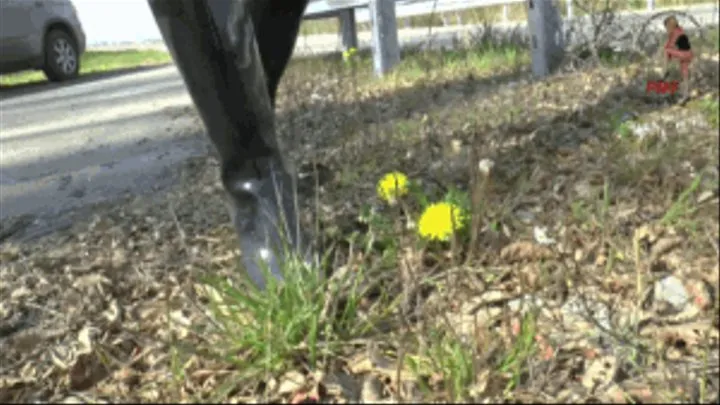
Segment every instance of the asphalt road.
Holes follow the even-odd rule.
[[[0,219],[30,213],[39,226],[51,222],[73,208],[129,194],[147,193],[172,183],[176,173],[173,166],[189,157],[208,153],[200,124],[187,113],[191,107],[190,99],[174,65],[157,69],[90,82],[54,88],[22,95],[0,94]]]
[[[134,195],[152,192],[173,183],[177,172],[176,165],[190,157],[206,154],[208,149],[202,127],[193,114],[187,114],[192,108],[190,99],[176,68],[170,66],[62,86],[50,85],[43,88],[0,90],[0,220],[21,215],[29,216],[38,223],[51,222],[70,209],[130,194]],[[337,50],[337,36],[330,35],[298,40],[297,54],[303,54]],[[445,27],[434,30],[432,43],[438,46],[449,46],[455,38],[468,31],[468,27]],[[428,29],[401,30],[400,39],[404,45],[419,44],[428,41]],[[361,46],[369,46],[369,34],[361,33],[360,38]]]

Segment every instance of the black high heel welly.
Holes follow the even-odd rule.
[[[222,173],[222,183],[229,196],[229,207],[240,242],[244,264],[251,279],[261,288],[266,287],[263,266],[277,279],[282,280],[282,269],[289,255],[298,255],[306,260],[312,260],[307,236],[298,226],[294,172],[286,163],[276,136],[274,122],[274,108],[277,86],[290,58],[307,1],[263,0],[148,0],[163,36],[207,129],[210,138],[219,153]]]

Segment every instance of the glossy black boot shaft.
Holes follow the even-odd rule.
[[[281,270],[288,253],[310,258],[305,251],[305,240],[298,226],[292,170],[286,165],[274,129],[274,102],[277,85],[291,55],[305,2],[285,2],[280,0],[148,0],[164,39],[174,59],[220,157],[223,184],[229,196],[230,212],[239,238],[244,264],[252,280],[262,289],[267,284],[261,267],[266,265],[275,278],[282,279]],[[270,37],[275,26],[277,36]],[[268,33],[258,37],[257,33]]]

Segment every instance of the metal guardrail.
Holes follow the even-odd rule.
[[[469,8],[486,7],[501,5],[507,6],[523,2],[525,0],[382,0],[385,1],[394,1],[396,4],[396,13],[397,17],[406,17],[426,14],[434,12],[456,11]],[[322,18],[335,16],[339,11],[350,8],[367,8],[371,0],[310,0],[305,13],[306,18]],[[647,11],[653,11],[656,7],[656,0],[645,0]],[[572,1],[564,0],[565,4],[570,16],[572,16]]]
[[[400,59],[400,50],[395,10],[396,6],[396,0],[311,0],[305,11],[305,19],[326,18],[336,16],[340,23],[340,33],[343,49],[356,48],[358,43],[355,8],[368,8],[370,15],[373,43],[372,49],[374,65],[376,74],[381,75],[390,70]]]
[[[335,15],[340,11],[350,8],[368,7],[369,3],[369,0],[310,0],[310,1],[305,11],[306,18],[320,18],[331,17]]]
[[[400,58],[400,49],[398,41],[397,18],[402,18],[414,16],[455,11],[472,8],[496,6],[501,5],[505,6],[503,15],[507,21],[509,5],[521,3],[532,4],[534,1],[518,0],[310,0],[305,12],[305,19],[312,19],[338,17],[340,24],[340,30],[339,34],[343,49],[356,48],[358,43],[356,23],[370,21],[372,29],[372,51],[376,74],[381,75],[387,72]],[[565,4],[567,19],[573,18],[573,0],[562,0]],[[651,12],[656,9],[656,0],[646,0],[646,10]],[[545,2],[551,0],[535,0],[536,5],[540,2]]]
[[[511,4],[521,3],[525,0],[394,0],[396,7],[396,14],[398,18],[402,18],[433,13],[439,13],[473,8],[503,5],[506,9]],[[367,11],[370,1],[368,0],[312,0],[307,7],[305,15],[310,19],[333,17],[340,11],[351,8],[356,9],[358,22],[364,22],[370,20]]]
[[[426,14],[460,10],[470,8],[506,5],[504,14],[507,18],[507,5],[524,2],[526,0],[311,0],[305,11],[305,19],[312,19],[338,17],[340,24],[340,35],[343,49],[356,48],[358,43],[357,26],[358,20],[362,22],[370,21],[372,29],[372,49],[375,73],[382,76],[400,60],[400,48],[398,40],[397,17],[407,17]],[[365,15],[359,15],[361,10]]]

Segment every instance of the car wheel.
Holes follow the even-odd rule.
[[[47,34],[45,42],[45,61],[43,69],[47,77],[51,81],[63,81],[77,77],[79,71],[80,63],[76,42],[72,37],[62,30],[53,30]]]

